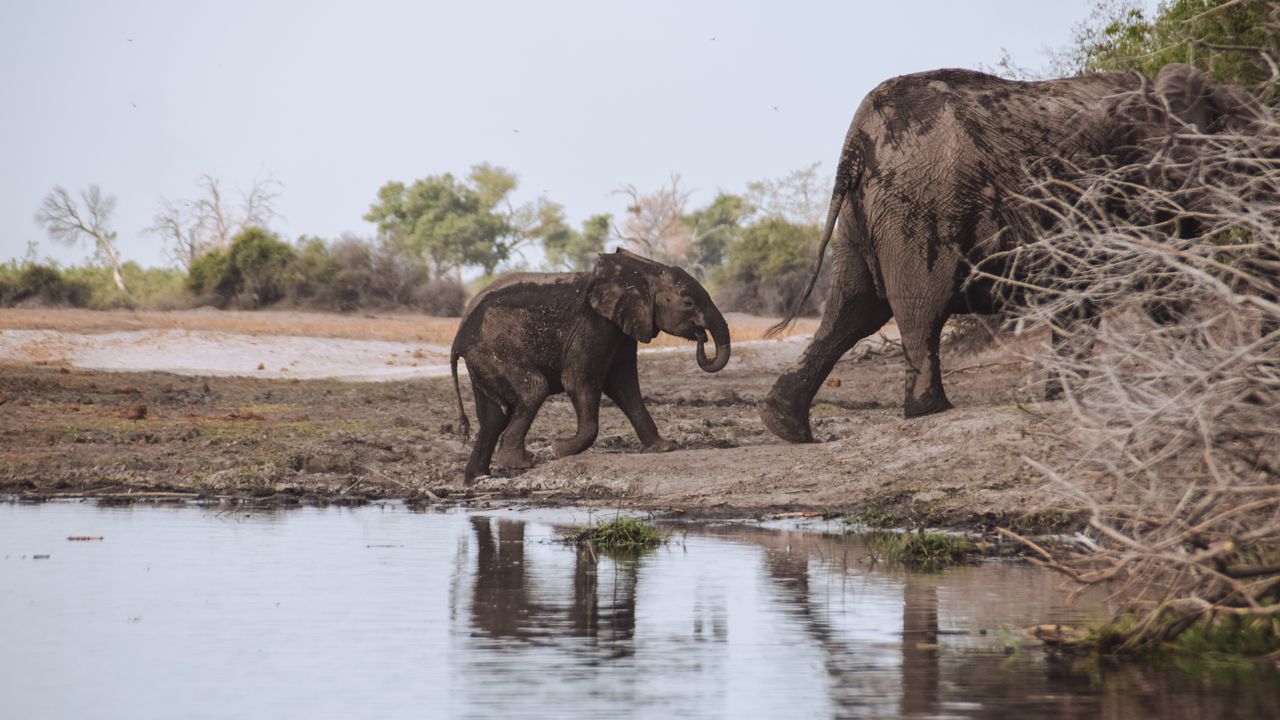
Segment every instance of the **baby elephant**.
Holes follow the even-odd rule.
[[[458,357],[465,357],[472,384],[480,429],[464,474],[466,483],[487,472],[500,435],[497,462],[509,468],[526,468],[534,464],[524,442],[530,426],[548,394],[568,393],[578,418],[576,435],[552,441],[556,457],[579,453],[591,446],[597,437],[599,401],[602,390],[624,411],[647,452],[672,450],[673,444],[662,438],[643,403],[637,375],[637,342],[647,343],[660,331],[697,341],[697,362],[704,371],[717,373],[731,357],[728,325],[704,288],[685,271],[620,249],[613,254],[602,254],[591,273],[517,273],[504,276],[475,297],[465,312],[452,345],[451,365],[464,439],[470,433],[456,373]],[[709,332],[715,343],[715,358],[708,359],[703,349]]]

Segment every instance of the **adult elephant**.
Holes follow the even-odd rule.
[[[993,312],[998,303],[990,283],[966,282],[972,267],[1034,236],[1044,221],[1016,198],[1028,184],[1028,168],[1038,163],[1065,180],[1103,164],[1131,164],[1191,124],[1203,132],[1244,131],[1259,117],[1259,106],[1241,88],[1218,85],[1189,65],[1167,65],[1154,80],[1134,71],[1037,82],[1017,82],[966,70],[938,70],[893,78],[879,85],[862,102],[845,137],[817,265],[801,304],[811,291],[833,233],[831,283],[820,325],[797,365],[779,377],[759,408],[768,429],[791,442],[812,442],[808,407],[835,362],[857,342],[895,317],[901,334],[906,366],[904,415],[911,418],[952,408],[943,389],[938,353],[942,326],[952,313]]]

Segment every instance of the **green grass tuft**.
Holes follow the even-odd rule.
[[[869,536],[869,549],[876,560],[887,563],[896,563],[919,569],[934,570],[958,564],[978,549],[974,544],[962,538],[946,534],[921,532],[908,533],[875,533]]]
[[[565,543],[590,546],[601,551],[636,551],[654,547],[664,542],[665,538],[652,524],[636,517],[619,516],[611,520],[581,527],[568,533],[564,538]]]

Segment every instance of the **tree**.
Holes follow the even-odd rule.
[[[710,270],[723,264],[727,247],[740,237],[745,223],[755,210],[744,197],[721,192],[710,204],[685,216],[683,221],[693,239],[691,259],[695,275],[701,278]]]
[[[115,285],[127,296],[129,292],[121,268],[121,263],[115,243],[117,233],[109,228],[110,217],[115,208],[115,196],[103,195],[98,185],[94,184],[82,192],[78,203],[62,186],[55,186],[44,199],[35,215],[35,222],[44,227],[53,240],[69,245],[74,245],[87,238],[94,243],[96,257],[112,269]],[[84,205],[83,211],[80,202]]]
[[[1088,17],[1075,26],[1071,44],[1052,54],[1048,67],[1038,71],[1017,66],[1006,50],[995,66],[983,69],[1012,79],[1029,80],[1080,75],[1095,72],[1136,70],[1153,77],[1168,63],[1187,63],[1205,72],[1219,82],[1240,85],[1271,106],[1280,101],[1280,3],[1275,0],[1164,0],[1150,16],[1138,0],[1095,0]]]
[[[821,163],[816,162],[797,169],[780,178],[762,180],[747,184],[746,201],[763,216],[781,218],[795,225],[822,225],[826,217],[831,198],[832,179],[818,174]]]
[[[508,199],[518,184],[517,176],[502,168],[481,164],[473,166],[467,181],[460,181],[448,173],[416,180],[409,185],[396,181],[388,182],[378,191],[378,199],[363,218],[376,224],[379,231],[393,243],[429,261],[437,278],[452,268],[460,279],[463,266],[479,266],[489,275],[520,245],[530,240],[538,230],[542,213],[532,206],[512,207]]]
[[[689,229],[684,223],[685,209],[692,191],[680,188],[680,175],[672,173],[669,182],[653,193],[643,194],[633,185],[624,185],[615,193],[625,195],[629,200],[626,217],[620,229],[620,238],[623,243],[645,256],[675,265],[685,265],[689,259],[692,247]]]
[[[278,214],[274,208],[274,202],[280,195],[282,185],[269,174],[255,177],[248,191],[242,192],[239,208],[231,208],[225,204],[219,180],[205,173],[196,183],[204,194],[194,199],[171,201],[162,197],[152,225],[146,231],[170,241],[168,251],[171,259],[189,272],[196,258],[214,249],[227,250],[234,235],[252,227],[266,228]]]
[[[562,269],[572,271],[586,271],[592,267],[598,255],[604,252],[606,243],[610,235],[612,217],[608,214],[597,214],[583,221],[581,232],[564,226],[562,231],[558,231],[542,238],[543,247],[549,263],[553,269]]]
[[[728,309],[754,313],[779,314],[787,312],[802,295],[811,271],[814,237],[819,231],[816,225],[795,225],[782,217],[770,216],[759,220],[744,229],[738,238],[726,247],[726,264],[718,275],[719,298],[723,298],[722,306]],[[805,312],[816,310],[816,302],[811,302]]]
[[[293,248],[265,229],[250,226],[235,235],[228,250],[215,249],[198,257],[193,263],[188,276],[188,287],[196,293],[212,293],[220,297],[223,304],[234,301],[244,307],[255,308],[270,304],[283,298],[293,279],[292,274],[297,256]]]
[[[219,181],[206,173],[198,182],[205,191],[205,195],[196,201],[197,216],[201,226],[207,228],[212,246],[221,249],[227,249],[236,235],[250,228],[266,228],[277,215],[272,204],[280,195],[281,184],[270,174],[256,177],[247,192],[242,192],[239,213],[233,214],[233,210],[225,205]]]
[[[623,242],[642,254],[668,263],[686,267],[699,278],[723,262],[725,248],[734,238],[753,211],[753,206],[743,197],[720,192],[708,206],[689,212],[686,208],[693,191],[680,188],[681,176],[672,173],[670,182],[652,193],[644,194],[629,184],[617,191],[630,199],[625,219],[619,235]]]

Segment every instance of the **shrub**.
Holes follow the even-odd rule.
[[[227,252],[215,250],[196,259],[189,274],[188,287],[197,294],[213,296],[215,304],[222,308],[231,304],[248,309],[259,308],[277,301],[284,297],[295,276],[295,251],[271,233],[261,228],[250,227],[237,234]]]
[[[283,298],[290,283],[290,277],[295,254],[292,248],[264,229],[253,227],[244,230],[233,239],[229,253],[229,263],[239,281],[237,292],[237,302],[241,307],[256,308],[273,303]]]
[[[90,287],[79,278],[68,278],[56,266],[34,263],[11,263],[4,266],[0,274],[0,305],[13,306],[26,303],[42,305],[67,305],[75,307],[84,307],[88,305],[91,293]]]
[[[728,263],[713,278],[716,300],[722,310],[771,315],[784,315],[799,299],[810,277],[813,261],[812,253],[820,232],[815,226],[798,225],[776,217],[768,217],[746,228],[740,236],[728,245],[726,252]],[[819,308],[819,299],[824,293],[827,274],[825,264],[819,286],[810,297],[801,314],[816,314]]]
[[[430,315],[440,317],[455,317],[460,316],[465,308],[467,298],[466,289],[460,284],[453,280],[433,280],[415,289],[412,298],[412,305]]]
[[[351,307],[341,307],[334,293],[336,279],[341,269],[324,241],[320,238],[304,236],[298,240],[290,286],[287,288],[289,300],[296,304],[306,304],[329,308],[352,309]]]
[[[192,264],[187,277],[186,285],[191,292],[198,296],[212,299],[214,304],[220,307],[225,306],[235,292],[235,284],[228,254],[220,250],[214,250],[197,257]]]

